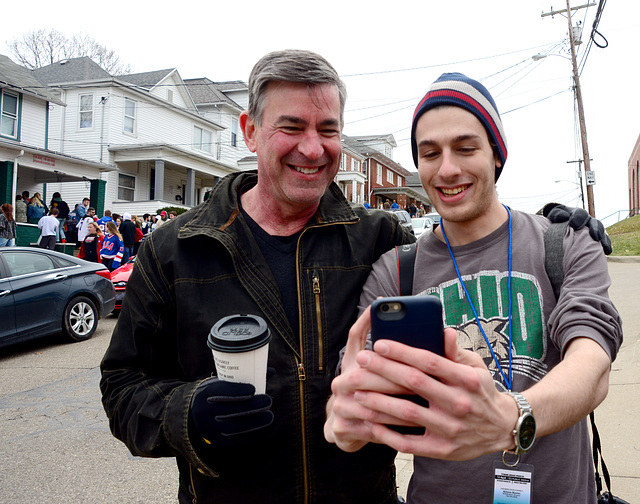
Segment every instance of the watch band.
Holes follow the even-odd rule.
[[[532,409],[525,397],[521,393],[509,391],[507,393],[514,398],[519,410],[519,417],[512,433],[514,437],[515,449],[512,453],[518,456],[514,464],[510,464],[505,461],[506,450],[503,454],[503,460],[505,464],[513,467],[520,461],[520,454],[528,452],[533,445],[535,439],[536,429],[535,419],[533,415]]]
[[[519,409],[520,417],[522,417],[526,413],[532,413],[532,409],[525,397],[521,393],[517,392],[508,391],[508,394],[512,396],[516,402]]]

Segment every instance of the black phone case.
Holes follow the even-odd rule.
[[[444,355],[444,348],[442,307],[439,299],[433,296],[404,296],[378,299],[372,303],[371,314],[371,334],[373,343],[381,339],[388,339],[400,342],[415,347],[428,350],[440,355]],[[425,430],[423,427],[416,427],[389,425],[388,427],[402,434],[424,434]],[[407,396],[397,396],[409,400],[428,408],[428,401],[417,394]]]
[[[442,307],[439,299],[434,296],[403,296],[378,299],[372,303],[371,333],[373,342],[382,339],[391,339],[411,346],[428,350],[444,356],[444,349]],[[384,307],[395,303],[399,304],[402,308],[397,313],[390,310],[384,310]]]

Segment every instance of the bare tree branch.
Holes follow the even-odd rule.
[[[131,73],[131,69],[129,65],[122,62],[116,52],[108,49],[86,34],[81,33],[75,34],[70,38],[54,29],[47,31],[42,29],[31,31],[8,42],[9,50],[17,62],[26,68],[33,69],[52,64],[60,60],[85,56],[90,58],[111,75],[120,75]]]

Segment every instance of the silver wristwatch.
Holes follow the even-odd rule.
[[[508,392],[514,399],[519,409],[519,417],[513,432],[514,439],[516,448],[514,453],[518,455],[529,451],[533,445],[536,435],[536,421],[532,411],[531,407],[525,397],[520,393],[508,391]]]

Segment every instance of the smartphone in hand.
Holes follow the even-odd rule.
[[[378,299],[372,303],[371,312],[371,334],[373,343],[381,339],[388,339],[400,342],[414,347],[428,350],[440,355],[444,355],[444,331],[441,302],[436,296],[409,296],[382,298]],[[403,434],[424,434],[425,429],[421,427],[414,427],[391,425],[387,427]],[[424,407],[428,407],[428,401],[420,396],[416,395],[400,396]]]

